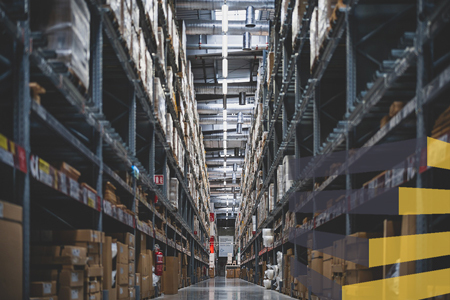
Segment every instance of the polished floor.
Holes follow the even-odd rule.
[[[275,291],[267,290],[262,287],[240,279],[227,279],[223,277],[215,277],[217,278],[207,280],[186,288],[180,289],[176,295],[165,295],[159,298],[170,299],[183,299],[206,300],[267,300],[272,299],[277,300],[294,299]]]

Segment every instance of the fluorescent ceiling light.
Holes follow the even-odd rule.
[[[222,61],[222,74],[223,78],[227,78],[228,76],[228,61],[225,57]]]
[[[228,7],[225,3],[223,6],[222,4],[222,31],[225,33],[229,32],[228,31]]]

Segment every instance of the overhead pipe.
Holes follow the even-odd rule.
[[[223,117],[221,116],[201,116],[199,120],[199,124],[202,125],[223,125]],[[252,116],[250,115],[246,115],[244,116],[243,117],[243,124],[251,124],[252,120]],[[233,118],[228,120],[227,121],[228,125],[237,123],[237,119]]]
[[[249,28],[253,28],[255,27],[257,22],[255,19],[255,10],[253,6],[248,6],[246,9],[246,16],[245,27]]]
[[[176,0],[176,6],[177,10],[221,10],[222,6],[225,2],[222,0]],[[275,11],[275,1],[271,0],[247,0],[243,1],[239,0],[227,0],[226,3],[228,7],[228,10],[245,10],[249,6],[253,6],[255,10],[264,10]]]
[[[243,44],[242,49],[245,50],[252,50],[251,41],[251,36],[252,36],[250,32],[245,32],[243,35]]]
[[[222,184],[219,183],[215,184],[211,184],[210,182],[210,188],[223,188],[224,186],[222,181]],[[240,185],[236,183],[226,183],[228,184],[224,187],[239,187]]]
[[[189,50],[203,50],[216,49],[214,50],[222,49],[222,44],[187,44],[186,49]],[[268,50],[269,48],[269,44],[267,43],[265,44],[259,44],[251,45],[251,47],[247,50]],[[242,50],[242,44],[229,44],[227,49],[238,49]]]
[[[239,95],[239,105],[241,105],[241,106],[246,104],[246,94],[245,92],[241,92]]]
[[[222,84],[196,84],[194,87],[197,95],[205,94],[210,95],[223,95]],[[256,84],[252,84],[246,83],[248,84],[228,84],[227,91],[228,89],[228,95],[239,95],[240,92],[245,92],[249,94],[255,94],[256,88]]]
[[[221,133],[212,133],[204,136],[203,139],[205,141],[223,140],[223,132],[219,132]],[[247,140],[248,134],[248,131],[246,131],[247,134],[227,134],[227,141],[236,140]]]
[[[237,127],[236,132],[237,130],[237,134],[242,134],[243,126],[243,117],[242,112],[239,112],[237,116]]]
[[[223,35],[222,21],[218,20],[185,20],[186,30],[186,35]],[[241,35],[246,32],[250,32],[256,36],[268,36],[270,30],[268,21],[255,21],[253,16],[253,26],[246,26],[248,25],[246,21],[228,21],[228,35]]]

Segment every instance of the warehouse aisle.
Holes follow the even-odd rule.
[[[292,299],[292,298],[275,291],[268,290],[256,285],[240,279],[226,279],[223,277],[217,277],[214,279],[210,279],[189,287],[179,290],[177,295],[166,295],[160,298],[169,299],[184,299],[207,300],[233,300],[272,299],[277,300]]]

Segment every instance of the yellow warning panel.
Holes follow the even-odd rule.
[[[416,300],[429,298],[450,293],[450,269],[427,272],[380,280],[345,286],[342,287],[342,300]]]
[[[417,188],[413,188],[399,187],[399,215],[409,215],[432,214],[450,214],[450,190]]]
[[[450,169],[450,143],[443,141],[427,137],[427,164],[429,167],[433,167],[445,169]]]
[[[448,255],[450,255],[450,232],[440,232],[438,233],[434,233],[415,235],[411,235],[392,237],[369,239],[369,267],[373,267],[418,260]],[[383,249],[388,249],[388,251],[383,252]],[[401,249],[407,249],[407,251],[401,251]]]

